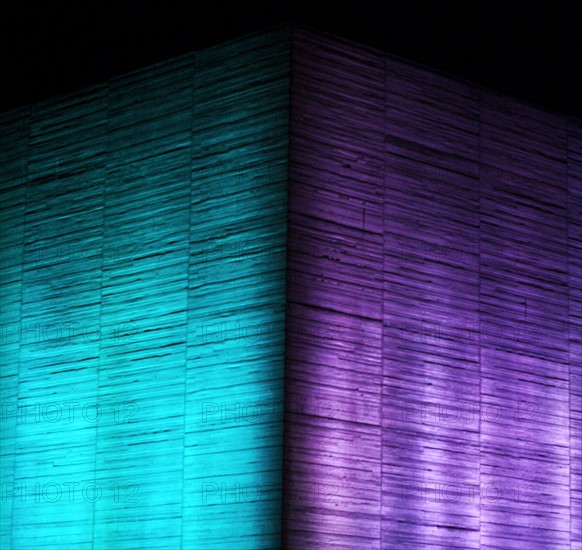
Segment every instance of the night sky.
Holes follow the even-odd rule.
[[[39,5],[22,1],[3,2],[0,20],[0,38],[2,45],[2,85],[0,89],[0,107],[2,111],[50,97],[191,51],[288,21],[296,21],[349,38],[466,79],[528,100],[545,108],[582,117],[582,89],[577,73],[582,73],[582,3],[553,1],[537,3],[504,1],[462,2],[375,1],[293,2],[284,0],[232,2],[212,0],[185,2],[118,1],[93,3],[52,1]]]

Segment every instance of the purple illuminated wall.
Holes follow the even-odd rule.
[[[510,548],[581,549],[581,474],[580,463],[582,323],[582,123],[441,75],[348,42],[297,28],[292,49],[292,105],[289,192],[284,525],[285,548],[447,549]]]

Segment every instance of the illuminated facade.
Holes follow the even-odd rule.
[[[66,96],[0,116],[2,163],[1,367],[2,385],[2,548],[185,549],[375,549],[582,548],[581,396],[582,334],[582,123],[407,63],[372,49],[306,29],[284,27],[187,55]]]

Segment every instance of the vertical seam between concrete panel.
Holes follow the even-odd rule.
[[[478,159],[478,242],[478,297],[477,301],[478,307],[478,324],[479,328],[478,341],[478,367],[479,389],[479,403],[478,436],[479,441],[478,460],[479,473],[478,477],[479,481],[478,493],[479,509],[479,531],[478,535],[479,543],[479,548],[482,548],[482,529],[481,496],[482,487],[481,478],[482,444],[481,422],[482,414],[482,325],[481,319],[482,307],[481,301],[482,291],[481,265],[482,217],[482,175],[483,175],[481,154],[482,150],[482,111],[483,107],[482,96],[482,91],[478,90],[478,103],[479,119],[478,130],[479,134],[478,141],[478,149],[477,153]]]
[[[570,511],[569,517],[570,523],[569,531],[570,535],[570,548],[572,548],[572,386],[572,340],[570,336],[570,313],[572,310],[572,304],[570,300],[572,291],[570,275],[570,119],[566,118],[566,128],[566,279],[568,282],[568,310],[566,319],[568,348],[568,480]]]
[[[29,184],[28,186],[30,149],[32,122],[32,108],[28,107],[26,119],[27,123],[25,172],[23,177],[24,181],[24,201],[22,219],[22,242],[20,267],[20,293],[19,316],[20,333],[18,341],[18,365],[16,371],[16,414],[17,414],[14,431],[12,471],[12,481],[15,488],[17,483],[16,476],[17,451],[18,413],[18,405],[20,389],[20,372],[22,361],[22,309],[24,289],[24,269],[23,269],[26,246],[26,216],[28,201],[27,199],[28,195]],[[10,534],[10,550],[14,547],[13,543],[14,525],[14,500],[11,507]]]
[[[385,290],[385,272],[384,265],[385,249],[386,245],[385,240],[385,228],[386,176],[386,170],[387,156],[385,153],[385,146],[387,130],[386,124],[387,98],[387,68],[388,58],[386,54],[383,55],[383,107],[382,111],[383,115],[382,130],[382,167],[383,171],[382,178],[382,260],[382,294],[380,343],[381,354],[380,358],[381,364],[380,372],[381,376],[379,406],[380,446],[380,549],[383,544],[383,530],[384,522],[383,499],[384,463],[383,413],[384,393],[384,358],[385,354],[384,337],[384,325],[385,321],[384,312],[384,306],[386,301]]]
[[[194,101],[196,66],[196,55],[194,54],[191,61],[191,73],[190,84],[191,88],[190,99],[190,137],[189,156],[188,175],[189,187],[188,198],[189,202],[188,207],[188,220],[187,237],[188,241],[186,263],[187,261],[187,273],[186,278],[185,301],[186,309],[185,313],[186,321],[185,325],[184,368],[183,413],[183,434],[182,457],[182,482],[181,513],[180,536],[180,549],[183,549],[184,508],[185,496],[185,465],[187,422],[186,424],[187,412],[188,370],[188,349],[189,341],[188,337],[189,329],[189,290],[191,277],[190,268],[191,242],[192,212],[192,170],[193,160],[192,156],[194,136]]]
[[[100,289],[99,312],[99,322],[102,323],[103,319],[103,302],[105,239],[107,209],[105,205],[108,187],[109,175],[109,151],[110,153],[109,140],[110,136],[109,129],[109,120],[110,100],[111,96],[110,89],[110,81],[107,81],[104,91],[105,96],[104,107],[105,113],[104,130],[105,134],[104,169],[105,180],[101,188],[102,194],[102,204],[103,212],[101,222],[102,231],[101,236],[102,240],[100,264],[100,274],[101,280]],[[96,386],[95,395],[96,403],[99,404],[100,379],[102,352],[102,345],[103,339],[101,336],[99,340],[96,379]],[[95,441],[93,475],[93,482],[97,487],[97,460],[99,440],[98,435],[99,434],[98,421],[95,424]],[[92,550],[96,550],[94,546],[95,536],[96,499],[92,504],[93,515],[92,520],[92,527],[91,546]]]

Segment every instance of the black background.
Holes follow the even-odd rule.
[[[285,22],[296,21],[346,37],[530,101],[545,108],[582,117],[582,3],[557,0],[538,3],[505,0],[451,2],[441,1],[340,1],[332,2],[271,0],[240,2],[213,0],[178,2],[127,1],[92,3],[80,0],[76,2],[55,1],[36,4],[10,1],[2,3],[0,23],[2,59],[1,111],[30,103],[98,82],[165,59]]]

